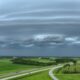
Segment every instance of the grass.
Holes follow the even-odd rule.
[[[55,76],[60,80],[80,80],[80,74],[56,74]]]
[[[21,78],[11,79],[14,80],[51,80],[51,79],[48,74],[49,71],[46,71],[37,73],[31,75],[25,76]]]
[[[4,77],[4,75],[8,74],[13,75],[14,73],[22,71],[31,69],[35,68],[39,68],[43,66],[28,65],[20,64],[14,64],[10,61],[12,60],[8,58],[0,58],[0,77]],[[49,59],[35,58],[29,58],[29,59],[38,61],[43,62],[50,62],[50,60]],[[26,59],[27,59],[27,58],[26,57]]]
[[[0,75],[10,73],[19,71],[26,70],[34,68],[38,67],[37,66],[27,65],[18,64],[14,64],[9,60],[11,59],[0,59]]]

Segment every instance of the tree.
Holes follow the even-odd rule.
[[[75,71],[76,73],[76,68],[77,62],[78,61],[74,60],[73,61],[75,67]]]

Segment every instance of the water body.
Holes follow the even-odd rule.
[[[78,0],[55,0],[57,1],[51,0],[6,0],[0,0],[0,56],[80,56],[80,1]]]

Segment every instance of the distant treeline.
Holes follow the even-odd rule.
[[[11,63],[17,64],[21,64],[30,65],[43,66],[55,65],[60,63],[64,63],[71,62],[76,63],[76,60],[71,58],[57,58],[53,60],[53,61],[49,59],[47,58],[40,58],[44,60],[45,59],[47,59],[51,61],[47,62],[41,62],[38,60],[33,60],[29,58],[14,58],[10,60],[13,62]]]
[[[10,60],[13,62],[11,63],[17,64],[21,64],[30,65],[41,66],[45,66],[54,65],[55,64],[54,60],[53,62],[41,62],[34,60],[27,59],[21,58],[17,58]]]
[[[58,63],[62,63],[71,62],[76,63],[76,60],[71,58],[59,58],[55,59],[55,61],[58,65]]]

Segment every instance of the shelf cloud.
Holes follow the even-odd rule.
[[[0,3],[1,4],[0,7],[0,23],[1,23],[0,25],[5,25],[3,26],[7,25],[20,24],[44,24],[48,23],[49,24],[51,23],[56,24],[54,23],[61,24],[59,23],[63,24],[67,24],[65,23],[70,24],[70,23],[73,24],[79,24],[80,20],[80,4],[79,6],[80,1],[78,0],[73,0],[75,1],[69,0],[55,0],[57,1],[49,0],[50,1],[46,0],[43,1],[39,0],[33,0],[35,1],[31,0],[27,1],[23,0],[11,0],[13,1],[7,0],[8,1],[4,0],[1,0]],[[45,3],[46,1],[46,5]]]
[[[80,48],[80,0],[0,0],[0,55],[4,55],[21,56],[58,56],[80,56],[80,52],[79,54]]]
[[[80,45],[80,38],[78,37],[66,37],[66,35],[54,34],[37,34],[39,35],[34,35],[30,37],[25,40],[8,40],[10,39],[6,40],[5,38],[3,42],[1,39],[0,43],[0,47],[3,48],[14,48],[12,49],[21,48],[34,47],[34,46],[39,47],[47,47],[54,46],[52,47],[58,46],[62,46],[63,45],[68,46],[72,45],[70,46]]]

